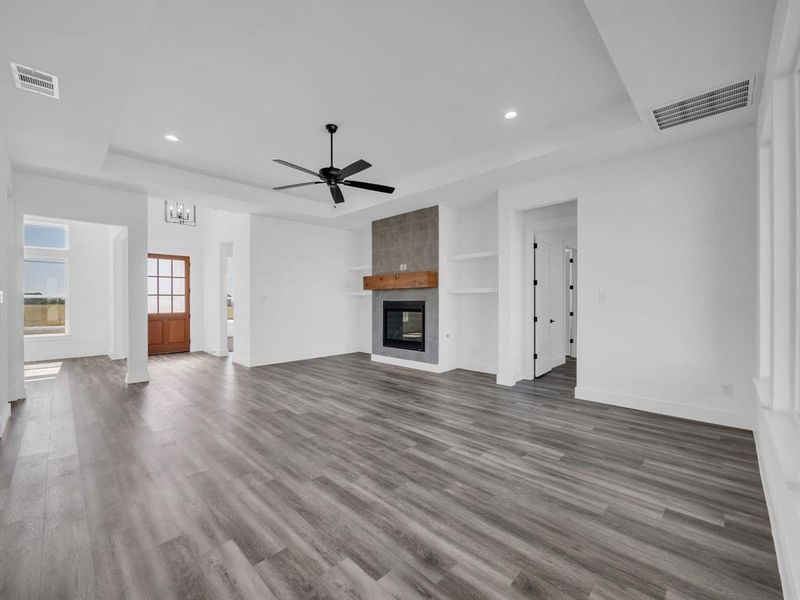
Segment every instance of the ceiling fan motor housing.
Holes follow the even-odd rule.
[[[336,182],[337,176],[340,171],[340,169],[333,167],[325,167],[319,170],[320,176],[330,185],[335,184]]]

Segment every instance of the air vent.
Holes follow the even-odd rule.
[[[751,103],[754,86],[754,78],[735,83],[670,104],[652,111],[658,129],[662,131],[675,126],[687,123],[747,106]]]
[[[12,62],[10,64],[17,88],[18,88],[57,99],[59,98],[59,92],[58,79],[56,76]]]

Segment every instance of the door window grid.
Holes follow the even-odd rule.
[[[185,313],[187,308],[185,298],[186,289],[185,280],[185,261],[180,259],[176,260],[170,259],[148,257],[148,314]]]

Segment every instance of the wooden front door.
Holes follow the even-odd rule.
[[[158,254],[148,254],[148,354],[155,354],[190,351],[190,257]]]

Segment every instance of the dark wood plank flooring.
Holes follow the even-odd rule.
[[[123,386],[124,363],[97,357],[64,361],[56,377],[34,370],[28,399],[16,405],[0,449],[0,598],[61,598],[456,599],[663,600],[780,598],[780,584],[752,435],[747,432],[573,400],[574,362],[538,380],[509,388],[497,387],[491,376],[465,371],[436,375],[371,363],[366,355],[350,355],[249,369],[203,353],[152,357],[150,384]]]

